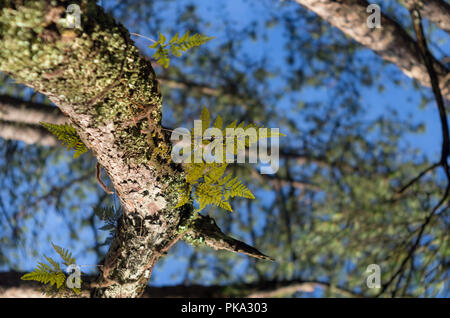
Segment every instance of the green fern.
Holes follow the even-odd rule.
[[[74,149],[75,151],[73,157],[76,158],[82,154],[88,151],[87,147],[83,143],[77,133],[74,127],[69,124],[64,124],[60,125],[42,122],[40,124],[53,134],[56,137],[63,142],[63,145],[66,145],[68,150]]]
[[[199,46],[215,38],[214,37],[210,37],[197,33],[191,36],[188,30],[183,36],[179,37],[179,33],[176,33],[175,36],[170,39],[168,43],[166,43],[166,37],[160,33],[158,40],[148,47],[151,48],[156,49],[156,51],[152,57],[156,59],[164,68],[168,68],[170,63],[169,52],[176,57],[180,57],[182,53],[187,51],[192,48]]]
[[[230,174],[224,175],[228,164],[226,163],[206,162],[194,163],[193,152],[191,155],[191,163],[185,165],[186,181],[187,185],[179,189],[179,199],[176,208],[188,203],[192,197],[197,203],[199,207],[197,212],[202,210],[209,205],[213,205],[229,211],[233,211],[229,201],[230,198],[239,197],[250,199],[255,199],[255,197],[248,187],[243,184],[237,177],[233,178]],[[258,129],[264,127],[251,124],[245,125],[243,122],[239,124],[235,121],[223,128],[223,121],[220,115],[218,115],[212,126],[221,130],[223,135],[227,137],[226,132],[226,128],[242,128],[244,132],[247,128],[255,128],[257,133],[256,137],[251,140],[243,134],[236,134],[235,146],[231,154],[236,155],[239,150],[243,150],[262,138]],[[202,121],[202,133],[210,127],[212,121],[208,109],[204,106],[200,118]],[[274,132],[267,128],[266,138],[286,135]],[[226,143],[224,138],[219,146],[223,148],[223,158],[222,162],[226,162]],[[207,144],[212,141],[203,140],[203,144]],[[191,134],[193,144],[195,136]]]
[[[61,293],[65,290],[70,290],[78,294],[82,291],[75,287],[71,289],[67,288],[65,283],[67,278],[63,271],[59,262],[50,257],[43,255],[48,264],[43,262],[39,262],[35,270],[22,276],[21,280],[30,280],[38,282],[48,286],[44,291],[45,293],[53,296]],[[68,266],[72,264],[76,264],[76,260],[68,250],[51,243],[53,248],[61,258],[63,265]]]
[[[76,263],[76,260],[68,250],[53,244],[52,242],[51,244],[55,251],[56,251],[63,261],[64,266],[68,266]]]
[[[22,280],[31,280],[39,282],[43,284],[50,284],[50,286],[56,285],[57,290],[62,287],[66,279],[66,277],[62,270],[53,268],[44,263],[39,262],[37,267],[34,271],[26,274],[21,277]],[[45,258],[54,262],[54,260],[47,258]]]

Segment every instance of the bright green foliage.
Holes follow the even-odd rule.
[[[39,262],[35,270],[22,276],[21,279],[24,280],[31,280],[39,282],[46,285],[49,284],[46,290],[47,293],[52,294],[57,293],[63,289],[65,289],[66,276],[64,272],[61,267],[60,263],[53,259],[44,255],[44,259],[49,263]],[[74,264],[76,264],[76,260],[68,250],[58,246],[51,243],[53,248],[58,254],[61,257],[63,265],[68,266]],[[82,291],[75,287],[70,290],[78,294]]]
[[[198,203],[199,207],[197,211],[202,211],[207,205],[214,205],[229,211],[233,211],[229,202],[229,198],[240,197],[250,199],[256,199],[253,194],[237,177],[233,178],[230,174],[224,174],[229,163],[226,163],[226,139],[214,138],[214,140],[203,140],[201,145],[207,145],[215,141],[217,147],[222,147],[223,160],[219,162],[205,162],[204,157],[200,163],[194,163],[194,153],[191,154],[191,163],[186,164],[185,169],[187,186],[180,190],[180,197],[176,207],[179,207],[189,202],[191,198],[191,194],[193,191],[193,198]],[[242,121],[237,127],[237,120],[224,128],[221,116],[219,115],[214,122],[213,127],[221,130],[223,136],[227,136],[226,128],[242,128],[242,132],[236,131],[235,138],[235,146],[231,154],[236,155],[239,150],[243,151],[261,138],[257,128],[263,128],[249,123],[246,127]],[[200,117],[202,121],[202,133],[209,128],[211,124],[210,115],[208,108],[204,107]],[[252,140],[246,138],[244,133],[247,128],[255,128],[257,132],[257,136]],[[279,133],[277,134],[267,129],[267,138],[284,135]],[[192,133],[192,142],[194,142],[195,135]]]
[[[153,44],[148,47],[151,48],[157,49],[157,50],[152,57],[156,59],[163,67],[168,68],[169,64],[170,64],[169,51],[176,57],[180,57],[182,53],[187,51],[192,48],[199,46],[215,38],[214,37],[210,37],[197,33],[191,36],[188,30],[183,36],[179,37],[179,33],[176,33],[174,37],[166,44],[166,37],[160,33],[157,41]]]
[[[88,151],[87,147],[83,143],[77,133],[74,127],[69,124],[64,124],[60,125],[42,122],[40,124],[48,130],[66,145],[68,150],[74,149],[75,151],[73,157],[76,158],[82,154]]]
[[[68,250],[53,244],[52,242],[51,244],[55,251],[56,251],[63,261],[64,266],[68,266],[76,263],[76,260]]]

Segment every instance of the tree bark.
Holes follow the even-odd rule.
[[[372,50],[385,60],[394,64],[398,67],[408,76],[416,80],[425,86],[431,87],[430,79],[426,68],[421,58],[416,41],[404,30],[402,26],[385,14],[381,14],[381,28],[370,29],[367,25],[367,19],[371,13],[365,12],[369,4],[366,0],[342,0],[338,1],[330,0],[295,0],[297,3],[314,12],[322,18],[364,46]],[[433,57],[434,68],[438,75],[441,89],[444,96],[447,100],[450,100],[450,77],[448,69],[436,59]],[[431,13],[428,5],[424,6]]]
[[[162,104],[157,80],[150,61],[142,56],[132,42],[127,30],[103,12],[94,0],[70,1],[31,0],[2,0],[0,4],[0,69],[16,80],[46,95],[61,111],[75,128],[84,143],[93,153],[110,178],[123,209],[114,238],[101,267],[101,272],[92,294],[93,297],[138,297],[143,293],[156,263],[176,241],[186,235],[191,239],[195,237],[215,248],[229,250],[260,258],[268,258],[257,250],[243,243],[228,237],[206,217],[200,215],[191,230],[188,220],[192,215],[192,203],[175,210],[178,199],[178,188],[185,184],[184,174],[180,166],[171,162],[171,146],[168,135],[164,134],[161,126]],[[68,29],[60,22],[68,4],[79,4],[81,11],[81,28]]]
[[[427,19],[436,24],[440,28],[450,34],[450,5],[444,1],[440,0],[403,0],[405,5],[409,10],[413,7],[415,3],[419,3],[419,8],[422,16]]]

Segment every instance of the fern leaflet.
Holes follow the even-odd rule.
[[[68,150],[74,149],[75,151],[73,157],[76,158],[82,154],[88,151],[87,147],[83,143],[77,133],[74,127],[69,124],[64,124],[60,125],[49,123],[41,122],[40,124],[53,134],[56,137],[63,142],[63,145],[66,145]]]

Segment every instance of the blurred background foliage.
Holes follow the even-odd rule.
[[[150,282],[155,285],[261,283],[269,281],[290,282],[320,282],[314,293],[298,292],[281,296],[376,296],[381,290],[367,288],[365,270],[369,264],[380,264],[383,284],[393,279],[381,296],[449,296],[448,276],[449,270],[449,206],[444,206],[426,227],[416,250],[409,255],[425,219],[445,188],[444,176],[438,170],[429,174],[401,195],[395,195],[397,190],[439,157],[440,131],[427,128],[438,125],[438,116],[426,109],[434,108],[431,90],[420,86],[400,71],[293,1],[251,0],[214,1],[200,0],[126,0],[98,2],[131,31],[156,39],[159,31],[169,37],[188,30],[217,38],[177,60],[173,58],[167,70],[153,62],[162,89],[165,127],[191,127],[206,104],[214,118],[219,113],[227,123],[237,120],[277,127],[288,136],[280,139],[280,169],[275,175],[259,175],[257,165],[235,165],[230,168],[250,187],[257,200],[234,200],[232,214],[210,208],[207,212],[215,217],[224,232],[243,240],[277,259],[273,263],[250,259],[245,256],[195,247],[179,242],[158,265]],[[96,206],[117,204],[112,196],[106,196],[95,180],[95,159],[89,153],[76,160],[61,147],[45,147],[12,140],[0,140],[0,268],[4,271],[31,269],[39,256],[51,250],[50,240],[71,250],[81,264],[96,264],[107,250],[102,244],[107,234],[99,230],[103,223],[92,212]],[[0,74],[0,93],[44,104],[50,104],[44,97],[16,84],[4,74]],[[439,59],[450,45],[444,33],[425,21],[430,48]],[[412,30],[408,13],[397,1],[378,1],[386,12],[397,19],[407,30]],[[151,44],[143,38],[131,36],[149,58],[154,52],[146,47]]]

